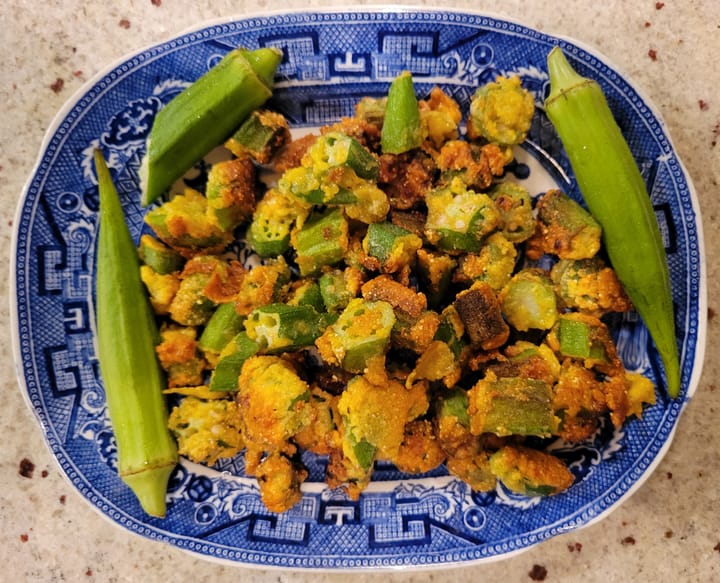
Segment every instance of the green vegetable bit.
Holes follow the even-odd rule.
[[[383,153],[400,154],[420,146],[423,140],[420,114],[412,77],[410,73],[406,71],[398,76],[392,83],[388,93],[385,111],[384,121],[381,134],[381,146]]]
[[[119,198],[102,153],[96,150],[94,157],[98,180],[100,203],[100,220],[97,256],[97,340],[98,356],[108,409],[118,450],[118,471],[121,478],[135,493],[144,511],[153,516],[164,517],[166,510],[165,495],[169,478],[178,460],[176,445],[168,429],[168,416],[163,394],[164,378],[154,350],[158,335],[155,320],[140,278],[138,253],[126,224]]]
[[[680,371],[670,278],[662,237],[648,192],[632,153],[615,120],[600,86],[593,80],[580,76],[568,62],[560,48],[555,47],[547,57],[552,90],[545,103],[546,112],[557,131],[568,155],[580,190],[593,216],[602,226],[604,244],[614,270],[645,324],[661,356],[665,371],[668,395],[675,398],[680,392]]]

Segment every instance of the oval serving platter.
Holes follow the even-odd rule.
[[[706,291],[701,224],[696,196],[663,124],[650,102],[607,60],[575,41],[550,36],[509,20],[474,13],[390,8],[379,11],[327,11],[266,14],[212,23],[132,55],[94,78],[58,115],[48,133],[17,210],[12,258],[11,297],[15,356],[21,388],[62,471],[82,496],[106,518],[136,534],[165,542],[206,558],[250,566],[321,570],[346,570],[441,567],[503,558],[563,532],[589,524],[616,507],[647,478],[667,450],[681,414],[696,387],[703,357],[706,322]],[[310,472],[301,503],[282,515],[270,513],[262,506],[255,480],[244,476],[242,456],[208,469],[182,460],[172,477],[168,493],[168,513],[165,519],[148,518],[115,473],[115,445],[106,412],[94,341],[94,285],[98,198],[92,163],[92,149],[100,144],[107,156],[135,238],[142,229],[138,172],[152,118],[162,106],[231,49],[236,46],[277,46],[285,52],[270,105],[285,114],[294,128],[314,128],[349,114],[362,95],[383,95],[398,72],[410,70],[420,96],[438,84],[466,108],[474,89],[501,74],[518,75],[535,97],[537,111],[527,142],[519,150],[511,171],[534,195],[555,186],[581,200],[561,146],[541,107],[549,86],[545,58],[552,46],[560,44],[580,73],[599,80],[648,184],[668,253],[682,362],[682,394],[670,401],[659,387],[656,404],[618,430],[606,425],[585,443],[568,448],[559,443],[550,447],[571,466],[576,482],[567,492],[548,498],[521,498],[499,486],[489,493],[476,493],[441,469],[423,476],[405,476],[389,465],[378,464],[371,485],[356,502],[322,484],[325,460],[311,456],[304,458]],[[619,320],[613,331],[626,367],[658,380],[658,359],[641,321],[631,315]]]

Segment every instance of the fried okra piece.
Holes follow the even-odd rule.
[[[306,406],[307,420],[303,427],[293,436],[293,441],[303,450],[310,451],[319,455],[329,455],[334,448],[339,447],[340,443],[337,421],[337,397],[334,396],[318,387],[312,386],[310,396]]]
[[[257,185],[255,165],[248,156],[215,163],[210,168],[206,187],[207,211],[210,218],[222,231],[231,231],[237,226],[251,217],[256,205]]]
[[[396,210],[407,210],[422,207],[426,194],[433,186],[437,172],[437,168],[435,162],[431,156],[422,150],[415,150],[412,152],[400,155],[384,154],[380,157],[380,172],[378,180],[378,185],[387,195],[391,209]]]
[[[343,259],[348,250],[349,244],[349,225],[341,209],[328,208],[327,210],[312,214],[301,228],[292,232],[291,237],[291,244],[296,252],[296,262],[299,268],[301,276],[315,275],[324,267],[336,264]]]
[[[510,280],[514,271],[517,257],[517,250],[514,244],[507,239],[500,231],[490,235],[484,242],[480,250],[476,253],[467,253],[460,256],[457,261],[457,269],[453,275],[453,281],[468,284],[478,281],[488,284],[494,291],[499,292]]]
[[[490,457],[490,469],[507,488],[516,493],[529,496],[546,496],[556,494],[569,488],[574,483],[574,476],[560,459],[548,453],[522,446],[504,446]]]
[[[489,285],[483,282],[476,282],[472,287],[457,294],[453,304],[462,321],[466,333],[472,344],[488,351],[502,346],[509,339],[510,329],[503,318],[500,302],[496,293]]]
[[[217,364],[218,356],[225,347],[243,328],[244,317],[237,313],[235,309],[234,303],[225,303],[219,305],[213,313],[203,330],[198,342],[198,346],[208,361],[213,367]]]
[[[464,326],[455,306],[451,305],[444,309],[440,316],[438,324],[432,341],[417,359],[414,369],[408,377],[407,381],[408,385],[416,380],[423,379],[431,381],[441,381],[447,387],[452,387],[460,380],[463,363],[467,360],[468,346],[464,339]]]
[[[529,239],[535,233],[535,219],[533,213],[532,202],[528,191],[521,185],[509,181],[501,183],[494,187],[490,195],[500,213],[500,223],[499,228],[507,240],[517,244]]]
[[[405,229],[389,222],[385,221],[369,225],[362,244],[364,252],[377,260],[379,269],[384,273],[395,273],[402,269],[411,267],[415,262],[417,251],[421,248],[423,243],[421,238]]]
[[[383,359],[389,345],[391,333],[396,319],[392,306],[386,301],[369,301],[359,298],[353,298],[335,323],[327,327],[323,333],[315,342],[321,356],[325,362],[342,367],[346,371],[357,373],[363,372],[373,360]]]
[[[586,259],[595,256],[600,249],[602,230],[598,222],[582,206],[560,190],[555,189],[548,191],[540,197],[536,203],[537,221],[536,233],[529,239],[526,253],[530,259],[538,259],[544,254],[552,254],[561,259]]]
[[[309,205],[300,202],[296,199],[288,196],[275,189],[269,189],[257,204],[252,220],[246,234],[250,247],[263,258],[280,256],[290,248],[290,239],[293,228],[303,223],[309,214]]]
[[[217,391],[234,392],[238,390],[238,383],[241,370],[243,365],[246,360],[258,353],[260,346],[257,342],[249,338],[244,330],[239,332],[229,341],[218,355],[211,375],[209,387],[211,391]]]
[[[389,303],[394,309],[412,318],[419,318],[427,308],[427,301],[425,295],[421,292],[416,292],[412,289],[394,280],[389,275],[380,275],[368,281],[363,284],[361,290],[363,298],[369,301],[381,301]]]
[[[184,258],[179,254],[163,243],[155,238],[147,234],[141,236],[138,252],[141,260],[143,264],[149,267],[156,273],[162,275],[172,274],[178,272],[182,269],[184,262]]]
[[[552,281],[542,270],[534,268],[525,268],[512,277],[499,294],[503,314],[505,318],[516,330],[525,331],[536,329],[546,330],[551,328],[556,322],[558,315],[557,302]]]
[[[425,413],[429,406],[426,384],[418,383],[409,389],[397,381],[390,379],[382,386],[371,383],[364,376],[356,376],[349,382],[347,387],[338,400],[338,411],[341,416],[344,429],[343,448],[344,454],[364,468],[375,459],[390,460],[396,457],[404,438],[406,424]],[[372,449],[373,455],[365,455]]]
[[[280,149],[291,141],[291,136],[288,121],[282,114],[263,109],[254,110],[250,115],[224,144],[226,148],[239,158],[248,156],[259,164],[264,165],[269,163],[273,157]]]
[[[484,138],[488,141],[504,145],[515,145],[524,141],[531,124],[534,113],[534,102],[532,94],[521,86],[521,80],[517,75],[510,78],[499,76],[496,80],[479,88],[471,98],[469,114],[467,121],[468,135],[470,139]]]
[[[145,221],[159,239],[184,257],[191,257],[199,253],[213,253],[221,251],[232,240],[232,232],[224,230],[208,216],[208,199],[198,191],[188,188],[183,193],[177,195],[169,201],[153,209],[146,214]]]
[[[259,344],[261,352],[268,353],[275,353],[295,350],[304,347],[311,346],[324,329],[325,321],[315,309],[308,305],[293,305],[282,303],[275,303],[255,308],[247,317],[244,322],[245,330],[249,338]]]
[[[444,299],[449,287],[452,282],[453,272],[458,265],[458,261],[446,254],[422,248],[417,250],[416,255],[416,269],[420,282],[420,286],[427,299],[428,306],[434,308],[439,306]]]
[[[156,353],[162,368],[166,371],[168,387],[194,386],[202,384],[202,376],[207,364],[199,352],[197,338],[197,330],[193,327],[186,327],[174,325],[166,325],[160,329],[160,341],[156,347]]]
[[[454,178],[458,178],[471,189],[478,191],[484,191],[490,188],[496,178],[502,175],[506,167],[513,159],[513,154],[510,148],[500,146],[494,143],[481,145],[471,143],[464,140],[452,140],[445,143],[435,157],[435,162],[440,173],[439,184],[450,184]]]
[[[182,272],[179,287],[169,307],[168,312],[170,316],[175,322],[187,326],[198,326],[206,324],[212,316],[217,304],[209,295],[207,290],[213,275],[217,270],[225,271],[228,265],[217,256],[209,255],[198,255],[187,262]]]
[[[435,404],[435,421],[437,440],[447,457],[445,463],[450,474],[460,479],[476,491],[489,491],[496,487],[496,479],[489,466],[490,453],[483,448],[483,441],[481,437],[474,435],[470,432],[470,418],[468,412],[469,401],[467,392],[459,388],[454,388],[447,391],[440,393]]]
[[[460,179],[454,178],[449,186],[433,190],[426,195],[426,202],[428,211],[426,223],[426,237],[433,245],[449,253],[474,252],[481,248],[482,240],[497,227],[500,219],[499,212],[488,195],[469,190]]]
[[[625,292],[613,269],[605,265],[598,256],[588,259],[575,260],[567,259],[558,261],[551,270],[550,275],[561,303],[565,307],[600,316],[610,312],[626,312],[632,308],[632,304]]]
[[[430,420],[423,419],[413,421],[405,425],[404,436],[397,453],[391,460],[400,471],[412,474],[417,474],[429,472],[442,464],[446,456],[439,444],[435,434],[433,425]]]
[[[268,261],[264,264],[255,266],[245,275],[234,301],[236,310],[240,315],[247,315],[257,307],[284,300],[291,278],[290,269],[284,257],[280,256],[276,259]]]
[[[546,339],[549,346],[557,353],[560,358],[570,357],[579,360],[587,368],[595,367],[599,370],[608,374],[613,374],[622,369],[622,363],[618,357],[616,347],[604,322],[593,315],[574,312],[561,314]]]
[[[291,438],[305,426],[307,418],[306,409],[310,394],[310,387],[300,377],[292,364],[279,356],[257,355],[247,359],[242,367],[238,383],[237,403],[239,407],[242,432],[246,442],[250,464],[249,472],[254,472],[254,461],[259,461],[264,454],[281,452],[286,453],[294,453],[295,447],[290,444]]]
[[[476,383],[468,393],[471,432],[476,435],[491,433],[502,437],[512,435],[548,437],[557,432],[558,420],[554,413],[552,385],[542,380],[517,377],[498,377],[491,371],[487,371],[485,377]]]
[[[177,441],[179,453],[194,462],[212,465],[222,458],[230,458],[239,454],[244,446],[240,425],[240,418],[237,405],[234,401],[225,399],[204,400],[193,396],[185,396],[179,405],[173,408],[169,416],[168,425]]]
[[[318,279],[318,283],[323,304],[326,311],[330,313],[336,313],[340,312],[346,308],[351,299],[358,297],[360,293],[361,286],[363,282],[363,272],[357,268],[349,266],[343,270],[335,269],[324,272]]]
[[[180,286],[180,275],[176,272],[166,274],[162,274],[155,271],[148,265],[140,265],[140,277],[147,290],[150,302],[155,313],[159,315],[164,315],[168,313],[171,304]]]
[[[297,504],[302,498],[301,485],[307,477],[308,472],[300,463],[279,452],[273,452],[262,459],[254,472],[257,479],[261,497],[264,505],[272,512],[285,512]]]
[[[431,90],[428,98],[418,102],[421,125],[424,133],[435,148],[440,148],[445,141],[457,139],[459,134],[458,127],[462,119],[462,113],[457,102],[439,87],[435,86]]]

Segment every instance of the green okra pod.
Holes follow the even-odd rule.
[[[100,219],[97,259],[97,351],[109,414],[117,444],[119,476],[133,491],[146,513],[163,518],[166,511],[165,495],[169,478],[177,462],[176,445],[168,430],[166,405],[163,397],[164,379],[155,351],[157,328],[140,276],[138,254],[126,224],[118,195],[101,152],[95,151],[95,162],[99,185]]]
[[[551,91],[545,103],[546,113],[555,127],[565,148],[581,192],[592,215],[602,226],[604,243],[613,268],[634,306],[646,325],[661,357],[665,371],[668,395],[675,398],[680,392],[680,371],[670,278],[662,237],[648,192],[632,153],[615,120],[600,86],[593,80],[580,76],[568,62],[560,48],[555,47],[548,56]]]
[[[281,51],[273,48],[261,48],[253,51],[238,49],[229,52],[220,62],[169,102],[156,116],[148,141],[146,154],[141,168],[142,196],[142,205],[148,205],[164,192],[194,164],[214,148],[222,143],[244,120],[254,110],[264,104],[271,95],[271,89],[274,73],[282,57]]]

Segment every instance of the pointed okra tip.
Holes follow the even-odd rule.
[[[162,465],[152,468],[146,468],[134,473],[122,475],[122,479],[131,489],[137,498],[143,510],[152,517],[164,518],[166,513],[166,493],[170,476],[176,464],[172,461],[171,463]]]
[[[578,74],[569,62],[561,48],[556,46],[548,53],[547,62],[551,90],[546,100],[546,103],[555,99],[569,90],[577,86],[588,82],[589,80]]]

